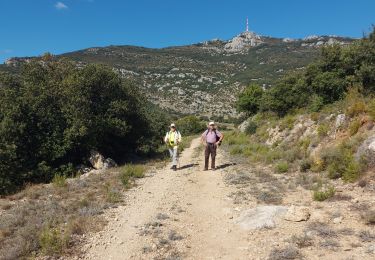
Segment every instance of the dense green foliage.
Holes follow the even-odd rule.
[[[0,74],[0,194],[10,192],[28,182],[43,182],[50,181],[55,174],[66,175],[72,173],[74,165],[84,162],[92,148],[117,160],[123,159],[124,155],[131,152],[150,153],[157,147],[162,130],[165,121],[157,111],[141,100],[136,89],[128,83],[122,81],[120,77],[107,67],[96,65],[92,65],[79,69],[67,61],[53,61],[50,56],[45,56],[41,62],[35,62],[25,65],[21,74],[17,77],[6,74]]]
[[[307,66],[303,72],[288,74],[273,87],[263,92],[259,91],[260,87],[252,85],[244,90],[244,92],[240,95],[237,104],[238,111],[254,114],[260,111],[269,111],[274,112],[281,116],[295,109],[306,107],[313,111],[317,111],[324,105],[342,99],[350,88],[354,87],[359,88],[362,93],[367,94],[372,93],[375,89],[375,27],[373,31],[369,36],[355,42],[348,46],[343,46],[335,45],[322,47],[320,58],[316,61]]]
[[[205,123],[197,117],[193,115],[189,116],[187,116],[179,119],[176,121],[176,125],[177,129],[181,132],[182,135],[190,135],[197,134],[203,132],[206,128],[206,123]]]
[[[242,93],[240,93],[237,103],[237,110],[241,112],[245,112],[249,114],[249,115],[256,114],[259,109],[260,105],[260,103],[263,93],[263,89],[259,86],[255,84],[252,84],[246,88]]]

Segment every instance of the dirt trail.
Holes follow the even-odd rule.
[[[249,254],[247,250],[247,233],[234,224],[233,217],[233,203],[227,198],[231,190],[223,183],[222,172],[227,163],[219,149],[218,156],[218,162],[223,168],[216,171],[202,171],[202,154],[197,149],[199,145],[199,139],[194,139],[191,146],[182,153],[180,160],[181,169],[175,173],[167,167],[158,171],[141,181],[140,185],[128,192],[125,199],[127,205],[110,211],[107,215],[109,223],[103,231],[90,238],[88,244],[84,246],[85,254],[85,259],[180,259],[249,259]]]
[[[199,146],[199,139],[193,139],[191,147],[183,151],[180,161],[181,169],[175,172],[166,167],[149,173],[146,178],[139,180],[139,185],[124,193],[126,205],[107,210],[104,215],[108,220],[108,225],[101,232],[85,237],[86,242],[82,247],[84,254],[75,259],[192,259],[260,259],[374,259],[375,251],[375,235],[370,227],[361,223],[361,210],[372,207],[375,184],[369,184],[364,188],[351,184],[336,184],[338,191],[335,201],[317,202],[312,200],[311,191],[303,188],[297,174],[276,174],[268,169],[249,164],[240,160],[236,166],[229,161],[237,159],[218,149],[218,171],[203,171],[203,153]],[[284,219],[286,209],[291,210],[292,220]],[[301,208],[309,212],[309,219],[300,213]],[[281,215],[273,217],[276,211]]]

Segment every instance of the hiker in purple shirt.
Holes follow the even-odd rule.
[[[210,156],[211,154],[211,169],[215,171],[215,163],[216,151],[218,146],[221,142],[224,137],[222,133],[221,133],[216,129],[215,124],[214,122],[210,122],[208,126],[208,129],[202,134],[201,139],[203,143],[205,146],[205,162],[204,171],[208,170],[209,155]]]

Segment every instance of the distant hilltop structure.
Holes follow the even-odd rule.
[[[252,47],[257,46],[263,43],[260,36],[256,34],[256,33],[249,30],[249,22],[247,17],[246,19],[246,27],[245,31],[236,36],[232,39],[226,43],[224,47],[227,52],[237,52],[242,50],[246,47]]]

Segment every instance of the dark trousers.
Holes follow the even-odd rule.
[[[209,157],[211,154],[211,168],[214,169],[215,167],[215,163],[216,151],[217,147],[216,144],[207,143],[207,146],[205,148],[205,164],[204,168],[207,169],[208,169]]]

